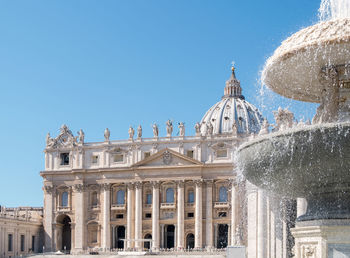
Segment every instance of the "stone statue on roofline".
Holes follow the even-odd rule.
[[[106,142],[109,142],[110,138],[110,132],[108,128],[106,128],[104,132],[104,137]]]
[[[129,137],[129,139],[133,139],[135,131],[134,130],[132,126],[130,126],[128,131]]]
[[[196,123],[194,129],[195,127],[195,132],[196,136],[200,136],[201,134],[201,126],[199,122]]]
[[[179,136],[184,137],[185,133],[185,127],[183,122],[180,122],[178,126],[179,130]]]
[[[168,120],[166,123],[166,129],[167,137],[171,137],[173,130],[173,125],[171,120]]]
[[[207,135],[211,137],[213,134],[213,129],[214,129],[212,124],[209,120],[207,123]]]
[[[160,135],[159,134],[158,126],[155,122],[152,126],[153,130],[153,134],[154,138],[156,138]]]
[[[273,111],[273,112],[275,119],[276,122],[274,127],[275,131],[279,131],[284,130],[293,126],[294,116],[294,114],[286,108],[284,109],[283,110],[280,106],[277,111]]]
[[[85,135],[82,129],[81,128],[78,132],[78,139],[79,143],[84,144],[84,141]]]
[[[142,128],[140,124],[137,129],[137,138],[139,138],[139,140],[142,136]]]

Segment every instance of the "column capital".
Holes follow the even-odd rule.
[[[194,180],[194,182],[197,187],[201,187],[203,182],[203,179],[197,179],[199,180]]]
[[[142,187],[143,182],[141,181],[142,182],[137,182],[134,184],[136,189],[141,189]]]
[[[160,184],[160,181],[151,181],[151,184],[153,188],[159,188]]]
[[[214,182],[214,180],[212,179],[206,179],[203,181],[207,184],[205,185],[212,187]]]
[[[127,182],[126,185],[128,189],[133,190],[135,185],[134,182]]]
[[[74,192],[78,192],[80,193],[86,190],[84,189],[86,188],[84,184],[80,183],[81,184],[77,184],[73,185],[73,190]]]
[[[185,183],[185,180],[177,180],[175,181],[177,185],[177,186],[183,188]]]
[[[111,185],[108,183],[104,183],[99,186],[101,186],[101,190],[102,189],[105,191],[110,191]]]
[[[43,189],[45,193],[50,194],[52,194],[54,190],[54,186],[46,185],[44,185]]]

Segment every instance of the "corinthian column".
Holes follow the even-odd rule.
[[[126,235],[127,239],[132,239],[133,237],[133,233],[134,225],[133,221],[134,215],[134,185],[131,183],[130,182],[127,186],[127,230]],[[126,247],[127,249],[131,249],[133,247],[133,243],[131,241],[127,241],[126,243]]]
[[[195,182],[196,186],[195,213],[195,248],[198,249],[202,248],[202,182],[203,181],[199,180]]]
[[[234,181],[230,181],[231,195],[231,241],[230,245],[233,246],[237,244],[236,241],[236,224],[237,208],[236,210],[237,190]]]
[[[211,180],[207,180],[206,183],[206,194],[207,198],[206,203],[206,247],[209,249],[213,247],[213,233],[212,214],[212,206],[213,202],[212,197],[212,191],[213,181]]]
[[[73,186],[74,194],[75,219],[75,238],[74,236],[75,242],[75,253],[82,253],[84,248],[85,232],[85,217],[84,206],[85,208],[84,201],[84,185],[82,184],[77,184]]]
[[[177,215],[177,231],[178,229],[177,236],[177,248],[181,250],[182,249],[184,248],[184,181],[181,181],[177,182],[178,191]]]
[[[160,247],[159,234],[159,183],[157,182],[152,182],[153,191],[152,192],[152,234],[153,246],[152,246],[154,251],[158,251]]]
[[[135,207],[135,240],[139,240],[142,239],[142,184],[143,183],[139,182],[135,184],[136,188],[136,191],[135,196],[136,194]],[[138,241],[135,242],[135,247],[137,250],[141,250],[142,246],[142,242]]]
[[[102,242],[102,246],[105,250],[109,250],[111,246],[111,242],[110,239],[111,235],[110,226],[110,184],[104,184],[102,185],[103,193],[103,213]]]

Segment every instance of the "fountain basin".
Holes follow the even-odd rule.
[[[349,63],[350,59],[350,18],[343,18],[319,23],[301,30],[285,40],[281,45],[267,61],[262,74],[262,82],[275,92],[288,98],[304,101],[320,103],[322,100],[322,92],[326,85],[320,82],[322,78],[320,71],[325,65],[344,65]]]
[[[264,189],[289,197],[305,197],[308,201],[308,206],[306,214],[298,220],[329,219],[339,219],[350,218],[350,122],[342,123],[333,123],[305,126],[261,136],[242,145],[237,151],[237,161],[239,169],[250,182]]]

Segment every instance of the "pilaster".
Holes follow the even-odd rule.
[[[135,218],[135,240],[143,239],[142,238],[142,182],[137,182],[135,185],[136,190],[135,193]],[[135,242],[135,247],[137,250],[141,250],[142,248],[142,242],[138,241]]]
[[[207,180],[206,183],[206,195],[207,199],[206,204],[206,246],[209,250],[210,249],[213,247],[213,215],[212,217],[213,211],[213,198],[212,194],[213,190],[213,180]]]
[[[195,180],[196,190],[195,209],[195,248],[198,249],[202,248],[202,180],[197,180],[196,182]]]
[[[133,238],[134,224],[133,222],[134,218],[134,184],[130,183],[129,183],[127,185],[127,226],[126,231],[127,229],[126,235],[127,239],[131,239]],[[128,241],[124,244],[126,244],[126,249],[130,249],[133,247],[133,243],[129,241]]]
[[[160,247],[159,224],[159,182],[152,182],[152,236],[153,244],[152,246],[154,251],[158,251]]]
[[[181,250],[184,249],[184,181],[178,181],[177,184],[177,191],[178,193],[177,204],[177,248]]]
[[[111,246],[111,242],[110,221],[110,184],[105,183],[107,184],[102,184],[103,194],[103,215],[102,234],[102,248],[105,250],[110,250]]]
[[[74,253],[82,253],[85,247],[84,243],[85,235],[85,214],[84,209],[85,205],[84,200],[84,185],[82,184],[75,184],[73,187],[74,196],[75,218],[75,243],[74,247],[75,247]]]

